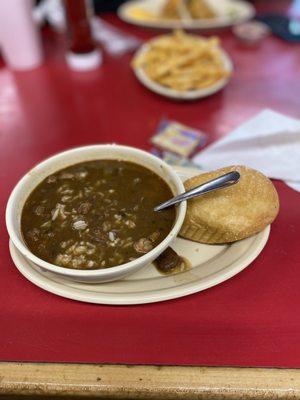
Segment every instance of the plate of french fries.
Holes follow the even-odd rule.
[[[221,48],[218,37],[213,37],[207,38],[195,35],[188,34],[181,30],[177,30],[170,34],[158,36],[142,45],[135,55],[132,61],[132,67],[137,78],[142,84],[152,91],[163,96],[179,100],[191,100],[203,98],[213,94],[220,90],[228,83],[233,71],[233,66],[230,58],[226,52]]]
[[[254,17],[255,11],[253,5],[243,0],[130,0],[119,7],[118,12],[118,16],[123,20],[129,23],[140,26],[163,29],[213,29],[229,27],[246,21]]]

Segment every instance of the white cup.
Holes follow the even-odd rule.
[[[36,25],[33,19],[32,13],[33,1],[31,0],[0,0],[0,44],[1,52],[7,65],[15,70],[23,70],[35,68],[41,64],[43,60],[43,56],[40,36]]]

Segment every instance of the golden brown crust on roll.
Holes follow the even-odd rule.
[[[230,166],[218,170],[196,176],[189,179],[184,183],[186,190],[190,189],[226,173],[235,170],[239,172],[241,176],[240,180],[236,185],[200,196],[200,197],[192,199],[187,202],[187,212],[186,217],[180,232],[180,236],[197,242],[215,244],[232,242],[243,239],[259,232],[272,222],[278,214],[279,208],[279,202],[278,195],[274,186],[268,178],[258,171],[244,166]]]

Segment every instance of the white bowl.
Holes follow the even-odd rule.
[[[16,247],[32,264],[35,268],[39,269],[43,272],[49,272],[74,281],[85,282],[106,282],[120,279],[144,267],[158,257],[171,243],[177,235],[182,225],[186,211],[186,202],[182,202],[176,209],[176,219],[173,228],[167,236],[161,243],[148,253],[140,257],[133,261],[118,266],[105,269],[93,270],[78,270],[65,268],[54,265],[43,260],[34,255],[27,247],[22,236],[20,223],[22,210],[25,202],[29,195],[33,190],[43,179],[59,170],[77,163],[90,160],[105,159],[115,159],[134,162],[143,166],[151,170],[161,177],[170,187],[174,195],[184,192],[184,187],[180,179],[171,167],[163,161],[152,155],[141,150],[125,146],[110,144],[104,145],[94,145],[72,149],[58,154],[49,158],[37,165],[24,176],[18,183],[12,192],[8,201],[6,212],[6,224],[9,235],[13,243]]]
[[[210,96],[223,89],[229,82],[231,78],[234,69],[233,64],[228,54],[220,47],[219,50],[222,63],[224,69],[230,74],[226,77],[222,78],[217,81],[212,85],[208,87],[198,89],[182,91],[173,89],[162,85],[157,82],[153,81],[145,72],[144,68],[140,67],[134,67],[133,70],[138,80],[147,88],[153,92],[162,96],[176,100],[185,101],[190,101],[199,99],[204,98]],[[151,44],[160,38],[160,37],[150,40],[141,46],[137,51],[134,58],[138,58],[149,51]]]

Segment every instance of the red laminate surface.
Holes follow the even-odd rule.
[[[36,163],[55,152],[75,146],[93,143],[116,142],[149,149],[149,140],[162,116],[172,118],[208,132],[210,142],[225,134],[245,120],[266,107],[300,118],[300,45],[286,43],[274,37],[267,38],[258,48],[248,49],[238,44],[230,32],[221,32],[224,46],[236,64],[233,79],[225,90],[207,99],[190,103],[173,102],[151,93],[137,82],[129,67],[130,54],[116,59],[105,54],[104,64],[99,71],[87,74],[71,73],[64,64],[62,39],[45,30],[46,63],[32,72],[13,73],[2,65],[0,69],[0,180],[1,221],[0,262],[1,271],[0,288],[0,360],[90,362],[161,364],[224,365],[300,367],[300,320],[299,316],[300,294],[300,268],[298,247],[300,213],[299,203],[300,195],[282,183],[276,182],[281,202],[281,212],[272,227],[270,239],[264,251],[252,265],[234,278],[214,288],[185,298],[150,305],[123,307],[84,304],[61,298],[41,290],[22,277],[14,267],[8,252],[8,239],[4,222],[4,208],[9,194],[18,179]],[[123,29],[144,39],[153,36],[156,32],[128,26],[111,14],[105,18]],[[259,10],[267,9],[272,2],[258,2]],[[288,2],[279,1],[276,6],[281,10]]]

